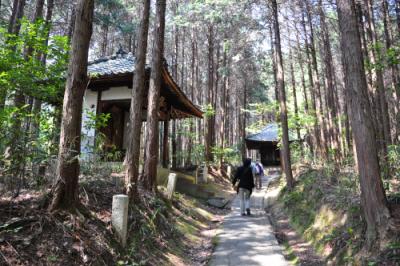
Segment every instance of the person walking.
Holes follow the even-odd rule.
[[[262,185],[262,178],[264,175],[264,169],[262,164],[260,163],[262,162],[256,162],[255,164],[254,162],[255,172],[255,185],[257,189],[261,189]]]
[[[236,182],[239,181],[237,188],[237,193],[239,194],[240,202],[240,210],[242,216],[246,215],[251,215],[250,206],[250,197],[252,193],[254,186],[254,179],[253,170],[251,166],[251,159],[247,158],[243,160],[243,166],[239,167],[237,171],[233,180],[233,184],[235,187]]]

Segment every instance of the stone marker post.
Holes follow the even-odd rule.
[[[203,178],[202,182],[207,183],[208,181],[208,169],[207,165],[204,165],[203,172]]]
[[[195,184],[199,184],[199,179],[200,171],[200,167],[198,167],[196,168],[195,177]]]
[[[177,176],[176,173],[170,173],[168,177],[167,193],[167,197],[168,199],[172,199],[174,191],[175,191],[176,184],[177,180]]]
[[[232,169],[231,165],[228,165],[227,168],[227,175],[229,179],[231,179]]]
[[[129,200],[127,195],[119,194],[120,195],[115,195],[113,196],[112,207],[112,218],[111,216],[112,226],[117,234],[121,244],[124,248],[126,245],[127,237],[127,233],[128,211],[128,204]]]

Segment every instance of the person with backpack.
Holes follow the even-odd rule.
[[[243,165],[237,169],[237,171],[233,180],[234,187],[238,180],[237,191],[239,195],[240,201],[240,210],[242,216],[246,215],[251,215],[250,206],[250,197],[252,193],[254,186],[254,179],[253,170],[251,166],[251,159],[247,158],[243,160]]]
[[[261,189],[262,185],[262,178],[264,175],[264,171],[263,166],[260,162],[256,162],[254,165],[255,169],[255,185],[257,189]]]

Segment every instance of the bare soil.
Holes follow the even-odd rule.
[[[124,250],[114,238],[110,224],[112,196],[116,194],[122,193],[122,189],[109,180],[97,179],[87,180],[80,185],[80,200],[90,215],[73,215],[61,212],[53,215],[40,207],[45,191],[25,190],[16,198],[4,196],[0,198],[0,265],[129,265],[136,263],[140,265],[193,265],[206,265],[213,251],[213,245],[212,240],[216,233],[216,229],[222,221],[222,217],[227,211],[211,207],[200,201],[183,195],[179,198],[173,200],[172,204],[162,199],[154,205],[148,204],[142,204],[135,207],[129,219],[131,225],[129,238],[130,246]],[[211,218],[200,217],[191,211],[192,206],[188,206],[185,201],[195,202],[197,208],[212,214]],[[186,234],[176,229],[177,221],[185,221],[185,226],[194,229]],[[148,225],[149,220],[154,222],[154,228]]]

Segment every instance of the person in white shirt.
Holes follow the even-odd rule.
[[[263,165],[259,162],[252,162],[251,167],[252,165],[252,170],[255,181],[255,186],[257,189],[261,189],[262,185],[262,184],[261,180],[264,174]]]

